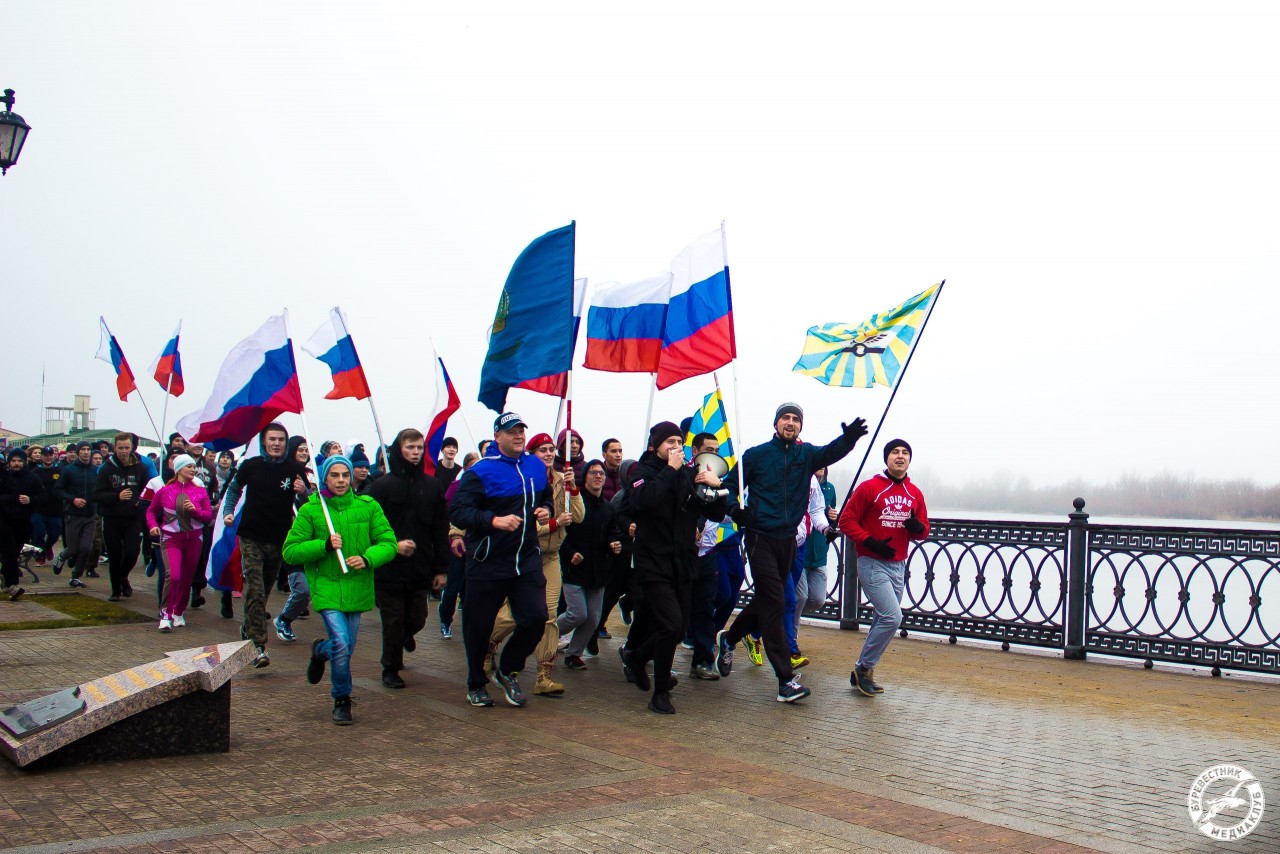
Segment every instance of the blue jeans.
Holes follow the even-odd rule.
[[[41,557],[48,559],[54,555],[54,546],[62,533],[63,525],[61,515],[50,515],[37,513],[33,515],[32,520],[34,538],[32,544],[41,550]]]
[[[335,698],[350,696],[352,688],[350,668],[350,659],[355,647],[361,616],[361,612],[346,612],[330,609],[320,611],[329,637],[319,645],[318,653],[330,662],[331,695]]]
[[[279,616],[286,624],[290,623],[309,607],[311,601],[309,588],[304,571],[299,567],[287,565],[288,573],[287,577],[290,595],[281,611]]]
[[[872,668],[877,664],[902,622],[901,599],[903,594],[906,561],[886,561],[859,555],[858,562],[859,583],[874,611],[872,623],[857,663],[859,667]]]

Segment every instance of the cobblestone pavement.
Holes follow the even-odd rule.
[[[556,671],[569,690],[563,698],[534,698],[524,707],[473,708],[465,702],[462,642],[438,638],[434,609],[416,651],[407,655],[406,690],[390,691],[379,683],[380,626],[374,612],[362,624],[355,659],[355,727],[332,726],[327,681],[312,687],[303,678],[310,642],[323,631],[317,616],[296,622],[297,643],[270,642],[271,667],[244,671],[233,682],[232,752],[25,772],[0,763],[0,848],[35,851],[648,851],[1143,852],[1280,851],[1280,697],[1278,685],[1231,675],[1222,678],[911,639],[895,641],[876,673],[888,690],[875,700],[853,695],[847,677],[861,634],[807,626],[801,632],[814,696],[795,707],[775,702],[773,674],[740,656],[732,677],[712,683],[683,678],[673,693],[677,716],[649,714],[645,696],[622,680],[613,639],[583,672]],[[0,632],[0,702],[25,699],[162,656],[164,651],[238,638],[238,621],[221,619],[214,602],[188,614],[190,628],[162,636],[150,625]],[[1255,833],[1238,843],[1217,843],[1195,832],[1186,813],[1187,792],[1197,773],[1220,761],[1242,765],[1259,777],[1273,804]],[[145,612],[154,602],[140,590],[127,605]],[[676,670],[685,673],[688,653],[680,653]]]

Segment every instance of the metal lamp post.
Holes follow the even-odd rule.
[[[12,111],[15,100],[15,92],[11,89],[5,89],[3,100],[6,109],[0,112],[0,174],[6,174],[9,167],[17,163],[30,128],[22,117]]]

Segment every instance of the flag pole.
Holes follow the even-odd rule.
[[[938,286],[938,290],[931,302],[925,318],[892,389],[891,394],[875,430],[870,439],[862,460],[853,478],[844,500],[841,505],[841,516],[851,498],[861,473],[874,446],[897,391],[900,387],[931,315],[939,299],[945,283],[945,278]]]
[[[739,401],[739,389],[737,368],[736,335],[734,324],[730,322],[731,360],[731,371],[734,390],[733,397],[735,422],[741,424]],[[726,293],[728,294],[730,315],[732,318],[732,300],[729,269],[727,258],[727,239],[724,219],[721,223],[722,253],[726,282]],[[743,468],[741,464],[742,454],[745,450],[745,442],[740,452],[736,446],[735,451],[737,458],[738,497],[740,504],[744,499],[745,484]],[[720,388],[717,374],[713,373],[717,389]]]
[[[647,448],[648,442],[648,433],[652,425],[652,414],[657,386],[657,373],[655,372],[650,375],[652,381],[650,385],[645,421],[642,431],[643,438],[641,443],[642,447]]]
[[[388,454],[379,419],[374,402],[371,388],[368,399],[375,427],[375,431],[378,438],[379,450],[383,451],[384,454]],[[345,334],[349,338],[351,338],[350,333],[345,314],[340,306],[334,306],[337,312]],[[358,363],[360,363],[362,374],[363,372],[363,366],[360,360],[354,344],[353,338],[351,342],[352,349]],[[375,453],[375,465],[379,454]],[[389,459],[387,459],[387,464],[389,469]]]
[[[163,434],[167,427],[167,408],[171,393],[173,373],[171,369],[168,374],[165,388],[166,394],[163,409],[162,407],[161,434],[158,438],[162,444],[161,469],[161,476],[163,477],[164,469],[164,465],[168,460],[170,451],[168,442]],[[177,334],[178,339],[180,342],[181,320],[180,318]]]
[[[302,403],[300,376],[297,371],[291,336],[288,331],[288,309],[283,311],[283,322],[289,346],[289,354],[292,368],[299,385],[299,398],[300,404],[298,413],[302,427],[303,437],[310,449],[316,447],[311,443],[310,435],[304,412],[305,407]],[[324,484],[319,465],[316,465],[318,482],[317,493],[330,536],[336,533],[328,506],[323,495]],[[345,557],[341,548],[335,549],[343,573],[347,575],[348,571]]]
[[[479,453],[479,445],[469,422],[465,414],[465,407],[460,404],[456,414],[462,418],[466,430],[470,439],[472,447]],[[438,363],[442,362],[437,345],[433,337],[429,337],[429,341],[432,347],[433,353]]]

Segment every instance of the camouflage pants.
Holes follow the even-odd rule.
[[[272,543],[241,537],[239,539],[243,580],[243,620],[242,636],[260,647],[265,647],[267,640],[266,593],[274,583],[281,567],[281,543]]]
[[[538,644],[534,654],[539,666],[550,668],[554,666],[560,634],[556,622],[556,618],[561,592],[561,569],[558,551],[551,551],[542,553],[542,566],[546,581],[546,599],[548,611],[548,620],[544,629],[543,638]],[[490,640],[491,649],[495,649],[506,638],[514,632],[516,624],[508,602],[504,604],[497,615]]]

